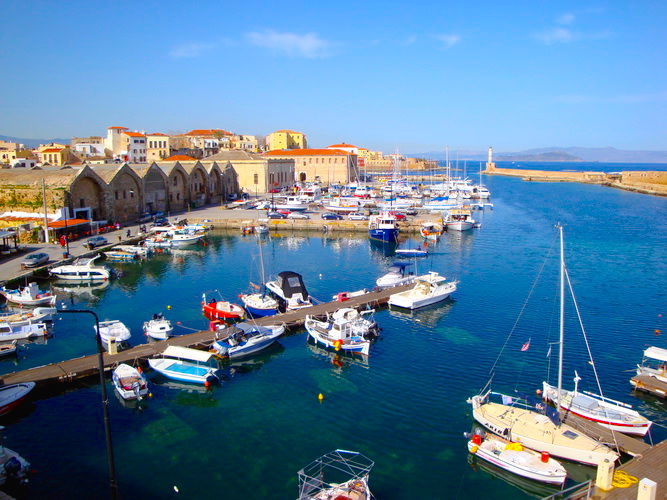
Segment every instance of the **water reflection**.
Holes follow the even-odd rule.
[[[108,289],[111,283],[109,280],[98,282],[78,282],[59,280],[52,282],[52,288],[57,291],[58,298],[61,300],[69,299],[70,304],[73,305],[75,297],[81,300],[85,300],[91,302],[95,302],[101,300],[104,294],[104,290]]]
[[[308,349],[314,357],[319,358],[330,363],[333,371],[337,373],[341,373],[353,366],[357,366],[368,369],[369,367],[369,356],[362,355],[348,352],[337,352],[326,349],[317,345],[315,341],[309,336],[306,344]]]
[[[406,309],[394,306],[390,306],[389,310],[389,314],[394,317],[410,322],[421,324],[422,326],[433,327],[437,326],[441,319],[448,314],[457,301],[451,297],[442,302],[414,310]]]

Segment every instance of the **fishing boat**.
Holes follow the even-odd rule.
[[[467,208],[456,208],[447,211],[443,218],[443,227],[447,230],[463,231],[472,229],[476,224],[472,217],[472,211]]]
[[[430,271],[429,274],[417,277],[414,285],[411,289],[391,295],[388,301],[389,305],[411,309],[416,309],[446,300],[452,293],[456,291],[458,282],[454,281],[448,282],[444,276],[440,276],[437,272]]]
[[[109,280],[112,276],[112,272],[110,268],[106,266],[97,266],[93,265],[94,261],[100,257],[100,253],[90,257],[79,257],[70,263],[55,267],[49,270],[51,276],[64,280],[81,281],[102,281]]]
[[[36,384],[33,382],[22,383],[14,384],[0,387],[0,415],[4,415],[14,409],[27,399],[29,394],[34,388]]]
[[[427,250],[421,248],[421,246],[414,248],[395,249],[395,254],[400,257],[424,257],[428,256]]]
[[[530,398],[519,395],[511,396],[485,389],[481,393],[468,399],[473,411],[473,417],[490,431],[508,440],[520,443],[526,447],[548,453],[553,456],[596,466],[606,460],[611,464],[620,457],[618,453],[561,421],[558,411],[540,402],[534,402]],[[558,387],[560,394],[562,385],[562,354],[564,325],[563,321],[565,273],[563,233],[560,225],[560,282],[561,312]]]
[[[567,478],[567,471],[559,462],[549,456],[548,452],[540,453],[526,448],[519,443],[509,441],[496,436],[483,433],[474,433],[468,443],[468,449],[470,453],[503,469],[513,473],[533,480],[556,485],[562,485]]]
[[[268,223],[268,219],[258,219],[258,223],[254,225],[254,231],[256,235],[261,235],[266,234],[269,232],[269,228],[267,224]],[[262,222],[259,221],[261,220]]]
[[[146,378],[140,370],[125,363],[121,363],[114,370],[112,376],[112,381],[116,390],[123,400],[140,400],[148,394],[148,387]]]
[[[41,290],[36,282],[31,282],[26,286],[16,289],[8,289],[4,287],[0,287],[0,295],[4,296],[8,302],[20,305],[21,306],[54,306],[56,301],[56,296],[50,292]]]
[[[667,349],[651,346],[646,349],[643,354],[643,359],[641,364],[637,366],[636,374],[639,376],[647,376],[652,377],[662,382],[667,383]]]
[[[16,354],[17,350],[17,340],[14,340],[9,343],[6,343],[0,344],[0,357],[4,357]]]
[[[385,242],[396,242],[398,239],[399,230],[396,216],[386,211],[378,215],[374,215],[369,218],[368,231],[369,229],[369,237],[372,239]]]
[[[224,326],[216,331],[216,338],[220,338],[212,343],[212,347],[219,356],[226,357],[232,359],[253,354],[270,346],[284,333],[285,329],[284,325],[261,326],[247,323],[238,323],[234,325]]]
[[[97,326],[97,325],[93,327],[99,335],[103,343],[107,344],[111,341],[117,343],[126,341],[132,336],[130,331],[120,320],[99,321],[99,332]]]
[[[259,290],[255,293],[239,295],[243,303],[246,310],[252,317],[262,317],[274,315],[278,312],[279,306],[278,300],[271,296],[265,284],[265,272],[263,260],[262,243],[258,241],[260,260],[261,285],[250,284]]]
[[[370,500],[374,498],[368,486],[370,472],[375,463],[362,454],[357,452],[338,449],[318,458],[298,472],[299,486],[299,495],[298,500]]]
[[[439,225],[433,222],[423,222],[420,227],[420,233],[424,239],[436,240],[442,233],[442,226]]]
[[[560,399],[560,409],[595,422],[602,426],[622,433],[641,436],[645,436],[653,423],[634,410],[632,406],[600,395],[585,391],[580,392],[577,387],[581,379],[575,370],[574,391],[569,391],[561,388]],[[557,404],[559,397],[558,388],[543,381],[543,389],[542,396],[545,401]]]
[[[213,353],[199,350],[176,346],[168,346],[162,354],[154,358],[148,359],[150,367],[168,378],[184,382],[188,382],[206,385],[207,386],[219,380],[217,376],[217,372],[218,368]]]
[[[155,313],[151,320],[144,322],[143,329],[145,334],[156,340],[165,340],[169,338],[173,332],[174,328],[170,321],[164,317],[162,313]]]
[[[48,335],[49,331],[47,323],[43,322],[36,323],[20,324],[5,322],[0,322],[0,342],[10,342],[16,340],[21,340]]]
[[[129,253],[135,254],[141,257],[146,257],[153,253],[152,249],[145,246],[137,245],[117,245],[113,247],[112,246],[112,250],[116,250]]]
[[[380,328],[374,318],[375,309],[371,309],[360,311],[356,309],[348,307],[344,307],[333,312],[331,316],[334,321],[346,322],[349,326],[353,334],[359,335],[365,338],[373,338],[379,335]]]
[[[205,316],[210,319],[242,319],[245,315],[244,309],[240,306],[227,301],[219,300],[213,298],[207,299],[206,292],[202,296],[202,311]]]
[[[415,278],[414,273],[406,271],[406,269],[411,263],[394,262],[388,270],[388,272],[376,280],[376,285],[381,288],[387,288],[407,284],[413,282]]]
[[[52,320],[52,315],[51,308],[37,307],[33,309],[16,310],[2,313],[0,313],[0,323],[7,323],[13,326],[21,326],[39,323],[44,323]]]
[[[274,204],[274,208],[277,210],[304,211],[308,210],[308,203],[303,203],[299,196],[289,196],[279,199],[279,202]]]
[[[4,446],[4,444],[0,442],[0,486],[10,483],[22,484],[28,481],[28,477],[31,472],[31,467],[29,462],[22,457],[16,452]],[[4,427],[0,426],[0,432],[4,431]]]
[[[351,322],[344,317],[327,317],[326,321],[321,321],[310,315],[306,315],[304,325],[309,335],[316,343],[320,344],[329,349],[334,349],[338,351],[368,355],[371,342],[352,328]]]
[[[275,280],[267,282],[266,286],[273,294],[279,303],[280,310],[297,310],[313,306],[301,275],[295,272],[289,271],[285,271],[278,274]]]
[[[135,253],[128,252],[123,250],[115,249],[112,248],[111,250],[104,252],[104,254],[108,260],[118,262],[130,262],[138,259],[139,255]]]

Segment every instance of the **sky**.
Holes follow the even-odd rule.
[[[129,2],[4,0],[0,48],[4,70],[0,82],[0,134],[24,138],[45,138],[104,135],[108,126],[126,126],[133,130],[169,133],[215,127],[241,134],[266,135],[275,130],[290,129],[306,133],[310,148],[342,142],[385,152],[420,153],[445,149],[513,151],[552,146],[609,147],[636,150],[667,150],[667,1],[525,1],[521,2],[383,1],[196,1]]]

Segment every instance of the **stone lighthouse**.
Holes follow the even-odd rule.
[[[487,171],[496,169],[495,168],[495,164],[493,161],[493,150],[491,146],[488,149],[488,155],[487,159],[486,168]]]

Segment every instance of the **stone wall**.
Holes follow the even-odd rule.
[[[41,188],[27,186],[23,187],[12,185],[0,186],[0,212],[11,211],[19,209],[30,209],[36,212],[43,211],[43,190]],[[55,189],[51,188],[46,190],[47,209],[52,212],[64,206],[65,189],[59,188]]]
[[[622,184],[654,184],[667,185],[667,172],[659,171],[625,171],[621,173]]]

